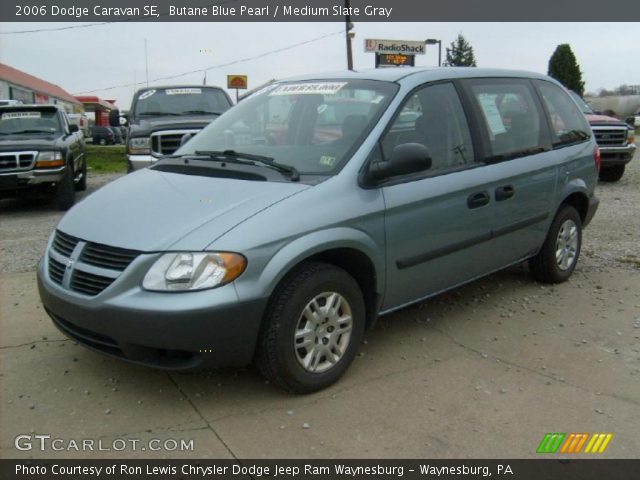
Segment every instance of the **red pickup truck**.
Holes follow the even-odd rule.
[[[601,181],[616,182],[623,176],[626,164],[632,160],[636,149],[634,141],[634,129],[626,123],[616,118],[595,113],[581,97],[574,92],[570,92],[588,120],[594,133],[601,155],[601,167],[599,177]]]

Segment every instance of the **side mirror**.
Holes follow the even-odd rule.
[[[187,133],[182,136],[180,142],[180,146],[182,146],[186,144],[194,135],[194,133]]]
[[[428,151],[424,145],[417,143],[407,143],[398,145],[394,148],[390,160],[375,163],[370,166],[370,173],[373,178],[377,180],[381,180],[395,176],[415,173],[427,170],[431,168],[432,160]]]
[[[71,133],[75,133],[79,131],[79,129],[78,125],[74,124],[69,124],[69,132]]]

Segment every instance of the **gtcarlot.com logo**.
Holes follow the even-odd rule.
[[[553,454],[557,453],[566,454],[577,454],[581,453],[590,454],[600,454],[604,452],[608,446],[613,436],[613,433],[546,433],[535,452],[539,454]]]
[[[161,439],[155,438],[144,440],[133,438],[115,438],[111,440],[86,438],[80,439],[71,439],[57,438],[47,434],[36,434],[32,435],[25,434],[16,436],[13,444],[17,450],[25,451],[36,450],[44,451],[48,450],[57,451],[175,451],[194,451],[194,439],[175,439],[171,438]]]

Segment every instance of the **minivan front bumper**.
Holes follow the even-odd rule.
[[[191,308],[186,308],[189,293],[126,292],[118,301],[89,301],[86,297],[64,289],[48,280],[45,258],[39,262],[37,278],[40,297],[45,309],[58,329],[79,343],[93,350],[130,362],[163,369],[184,371],[231,366],[244,366],[252,361],[266,299],[243,302],[203,305],[201,295]],[[155,301],[149,302],[149,295],[156,295]],[[142,301],[135,299],[136,295],[142,297]],[[198,295],[205,292],[193,292]]]

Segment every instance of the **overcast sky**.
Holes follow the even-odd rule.
[[[58,85],[74,95],[85,93],[116,100],[121,109],[129,109],[135,81],[138,88],[145,86],[145,39],[147,39],[149,84],[202,83],[203,73],[190,74],[173,80],[154,82],[156,78],[197,70],[254,56],[259,58],[208,71],[207,84],[226,86],[226,74],[248,74],[250,89],[270,79],[306,73],[346,69],[345,41],[342,33],[270,55],[265,53],[343,30],[343,23],[113,23],[85,28],[24,34],[0,35],[0,61]],[[621,84],[640,84],[640,59],[638,55],[637,24],[557,23],[355,23],[354,62],[356,69],[373,68],[373,54],[363,53],[364,38],[379,38],[408,40],[443,39],[443,50],[461,32],[471,44],[479,66],[520,69],[546,73],[548,60],[558,44],[569,43],[578,59],[588,91],[615,87]],[[82,24],[40,23],[0,23],[0,32],[54,28]],[[428,46],[427,55],[417,56],[416,65],[427,66],[437,65],[437,45]],[[106,88],[124,84],[131,86],[112,89]]]

